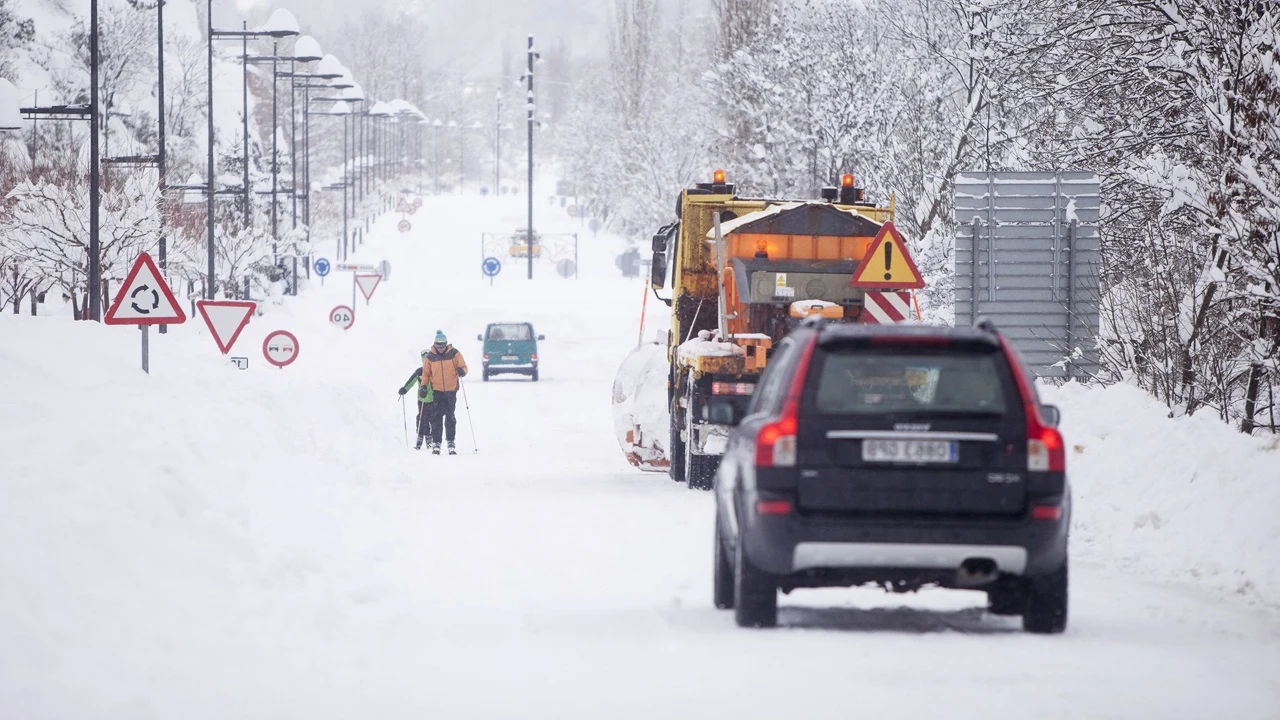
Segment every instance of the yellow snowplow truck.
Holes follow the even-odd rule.
[[[774,345],[806,317],[817,314],[834,321],[863,322],[864,291],[851,285],[851,278],[884,224],[894,219],[894,204],[881,208],[867,201],[851,175],[844,175],[840,187],[823,188],[821,201],[739,198],[722,171],[716,171],[712,183],[700,183],[679,193],[676,222],[662,227],[654,237],[651,288],[671,309],[671,328],[667,336],[669,432],[664,452],[672,478],[696,489],[710,489],[731,427],[712,422],[705,410],[713,397],[725,398],[743,413]]]

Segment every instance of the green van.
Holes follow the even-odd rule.
[[[483,344],[483,380],[488,381],[492,375],[507,373],[529,375],[535,383],[539,379],[537,342],[546,338],[542,335],[536,335],[532,324],[523,322],[489,323],[484,334],[477,337]]]

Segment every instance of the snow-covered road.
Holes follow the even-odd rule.
[[[846,717],[1263,719],[1280,717],[1280,623],[1274,609],[1187,583],[1154,579],[1117,562],[1123,550],[1092,543],[1074,554],[1070,628],[1060,638],[1023,635],[1016,620],[985,615],[980,593],[933,591],[897,597],[871,590],[799,591],[784,599],[778,631],[744,631],[711,605],[712,498],[626,466],[613,436],[608,403],[614,370],[635,341],[642,287],[613,268],[615,245],[582,232],[582,279],[561,280],[544,264],[532,285],[509,267],[492,289],[480,276],[478,234],[517,226],[521,203],[479,198],[430,198],[405,236],[385,217],[355,261],[391,260],[393,272],[347,334],[326,325],[328,308],[350,300],[350,283],[339,274],[250,324],[236,349],[253,363],[244,373],[224,365],[203,328],[190,323],[153,344],[152,377],[136,373],[137,331],[7,316],[0,321],[0,440],[0,718],[594,718]],[[475,370],[466,385],[478,452],[473,452],[466,410],[459,410],[459,457],[432,457],[406,448],[396,390],[437,328],[449,334]],[[479,379],[478,331],[494,320],[529,320],[541,334],[542,381]],[[278,327],[293,330],[302,344],[299,363],[283,371],[266,367],[258,354],[263,336]]]

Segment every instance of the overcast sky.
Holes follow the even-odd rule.
[[[379,4],[400,8],[411,8],[424,15],[429,27],[429,36],[424,39],[423,53],[433,61],[452,60],[462,69],[489,74],[500,68],[503,48],[518,56],[524,52],[528,34],[534,33],[538,47],[550,47],[557,39],[566,41],[571,52],[579,55],[602,49],[611,0],[374,0],[364,3],[354,3],[349,0],[237,0],[239,11],[264,16],[277,7],[286,7],[294,12],[305,32],[314,32],[323,45],[327,34],[340,32],[355,8]]]

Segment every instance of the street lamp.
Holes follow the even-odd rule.
[[[352,185],[350,178],[350,169],[348,159],[349,148],[348,137],[348,124],[353,115],[353,106],[358,99],[354,97],[348,98],[345,92],[343,97],[330,97],[312,98],[312,102],[330,102],[334,104],[330,111],[312,111],[308,110],[309,114],[316,115],[339,116],[343,118],[343,140],[342,173],[341,181],[343,193],[343,229],[341,253],[345,260],[348,252],[348,220],[349,208],[347,198],[347,191]],[[337,187],[335,182],[331,187]],[[363,96],[358,98],[363,101]]]
[[[281,9],[274,11],[264,26],[253,31],[247,30],[247,24],[240,30],[217,30],[212,26],[213,0],[207,0],[207,26],[208,38],[207,67],[208,71],[207,180],[208,184],[207,209],[208,236],[207,243],[207,265],[208,285],[205,296],[209,299],[215,299],[215,217],[215,180],[216,176],[215,157],[213,43],[216,38],[240,38],[242,42],[242,57],[248,58],[247,42],[250,37],[272,37],[277,39],[298,36],[300,31],[296,20],[289,11]],[[248,148],[246,139],[244,153],[244,204],[246,222],[249,221],[249,205]],[[247,62],[244,66],[245,86],[243,108],[245,129],[244,134],[247,139]]]
[[[20,108],[19,112],[30,116],[45,115],[69,119],[82,119],[87,116],[90,122],[90,139],[89,168],[90,179],[89,198],[88,302],[89,320],[100,321],[102,317],[100,217],[99,112],[99,17],[97,0],[90,0],[90,31],[89,35],[90,65],[90,105]],[[14,123],[11,110],[3,125],[17,127],[21,123]],[[9,94],[8,105],[17,100],[16,87]]]

